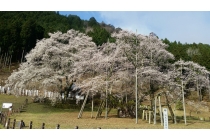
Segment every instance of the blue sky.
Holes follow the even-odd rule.
[[[92,17],[96,17],[94,18],[99,22],[103,21],[107,24],[111,24],[117,27],[134,32],[136,32],[136,28],[138,34],[148,35],[151,31],[155,33],[162,39],[167,38],[171,41],[179,41],[182,43],[194,43],[192,42],[199,43],[210,44],[210,11],[191,11],[193,12],[185,11],[136,11],[80,11],[60,11],[60,14],[65,15],[77,15],[84,20],[88,20]]]

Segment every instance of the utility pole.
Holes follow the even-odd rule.
[[[209,79],[209,75],[207,74],[208,83],[208,87],[209,97],[209,102],[210,100],[210,90]]]
[[[182,82],[182,90],[183,100],[183,104],[184,116],[185,125],[187,125],[186,121],[186,117],[185,104],[184,96],[183,85],[183,79]]]
[[[136,53],[136,82],[135,86],[136,92],[135,90],[136,94],[135,92],[136,96],[136,124],[138,124],[138,96],[137,85],[138,79],[138,75],[137,71],[138,73],[137,66],[137,51]],[[137,44],[137,38],[136,40],[136,46]],[[137,29],[136,32],[137,34]]]
[[[135,86],[136,92],[135,90],[136,94],[135,92],[136,96],[136,125],[138,122],[138,111],[137,113],[138,109],[138,100],[137,96],[138,98],[137,91],[137,77],[138,79],[137,74],[137,65],[136,68],[136,82]],[[137,63],[137,52],[136,54],[136,65]]]
[[[187,125],[186,121],[186,117],[185,104],[184,93],[183,80],[182,78],[181,83],[182,91],[183,101],[183,105],[184,117],[185,125]],[[182,63],[181,65],[181,77],[182,75]],[[180,58],[180,60],[181,60],[181,59]]]
[[[107,92],[108,88],[108,76],[107,65],[106,67],[106,75],[107,73],[106,82],[106,109],[105,118],[106,120],[108,115],[107,102],[107,94],[108,90]],[[108,65],[108,56],[107,58],[107,63]]]
[[[22,52],[21,63],[23,62],[23,61],[24,49]]]

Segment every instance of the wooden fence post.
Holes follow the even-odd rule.
[[[13,129],[15,129],[16,119],[14,119],[13,124],[12,130]]]
[[[9,129],[10,125],[10,118],[8,118],[6,129]]]
[[[7,120],[7,114],[8,116],[7,112],[4,112],[3,125],[5,127]]]
[[[26,98],[25,103],[27,106],[28,102],[28,99]]]
[[[2,123],[3,117],[3,113],[1,111],[0,118],[0,123]]]
[[[45,129],[45,123],[42,124],[42,129]]]
[[[57,125],[56,129],[60,129],[60,124],[57,124]]]
[[[32,129],[32,121],[30,121],[29,128],[30,129]]]
[[[22,129],[23,120],[21,120],[19,125],[19,129]]]
[[[3,126],[4,118],[4,114],[5,113],[1,112],[1,123]]]

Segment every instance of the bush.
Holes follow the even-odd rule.
[[[179,100],[176,104],[176,109],[179,110],[183,110],[183,103],[180,101]]]

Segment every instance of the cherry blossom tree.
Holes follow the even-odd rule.
[[[133,69],[135,69],[136,85],[136,123],[138,122],[137,118],[138,95],[137,86],[139,83],[141,86],[140,85],[141,89],[143,84],[144,85],[148,85],[148,80],[152,81],[151,79],[153,79],[153,84],[156,81],[163,81],[163,74],[161,77],[160,73],[164,71],[163,67],[167,64],[168,60],[173,59],[175,59],[173,55],[164,49],[168,46],[165,44],[155,36],[149,35],[151,36],[145,36],[128,32],[126,31],[122,31],[118,34],[114,34],[113,36],[119,39],[120,42],[124,42],[126,44],[123,47],[124,53],[129,62],[132,64]],[[141,97],[145,97],[143,93]],[[140,81],[137,79],[141,79]],[[156,83],[160,83],[162,82],[158,82]],[[142,89],[140,90],[143,91]]]
[[[209,87],[209,72],[204,68],[193,62],[185,62],[181,60],[171,64],[170,60],[174,60],[174,56],[166,50],[167,46],[156,36],[152,35],[146,36],[122,30],[111,34],[116,40],[115,44],[108,41],[100,46],[96,46],[91,37],[74,30],[70,30],[66,33],[57,32],[55,33],[50,33],[50,38],[39,40],[36,45],[26,56],[26,62],[22,63],[17,71],[14,71],[8,79],[6,86],[11,88],[53,90],[55,92],[68,94],[70,86],[73,90],[80,90],[82,95],[89,93],[93,95],[100,93],[102,100],[106,99],[106,118],[108,113],[107,106],[108,105],[107,100],[108,94],[121,98],[129,93],[132,98],[135,98],[136,102],[135,110],[136,122],[138,124],[138,105],[145,99],[151,100],[151,106],[153,110],[155,96],[158,90],[163,90],[167,99],[168,104],[173,103],[175,101],[183,99],[183,106],[184,104],[184,92],[196,85],[200,97],[201,93],[201,89],[205,87]],[[173,117],[173,111],[170,109],[171,113]]]
[[[206,75],[209,75],[209,71],[207,71],[205,67],[203,67],[198,64],[191,61],[184,62],[183,60],[179,60],[173,64],[174,70],[169,72],[170,78],[169,88],[174,89],[175,88],[179,89],[180,92],[172,92],[175,94],[171,94],[171,102],[175,102],[179,100],[182,100],[183,104],[184,114],[185,124],[187,124],[186,121],[185,101],[185,99],[186,93],[191,91],[192,89],[196,87],[198,92],[198,97],[200,100],[200,93],[201,95],[199,88],[202,89],[200,88],[208,87],[209,80],[208,79]],[[199,84],[198,82],[199,79]]]
[[[35,48],[30,51],[26,56],[26,62],[20,64],[19,70],[12,73],[7,82],[7,86],[14,88],[14,87],[25,88],[50,89],[53,89],[59,92],[63,89],[66,83],[64,82],[67,76],[72,73],[72,66],[75,62],[80,61],[84,54],[83,49],[90,50],[96,47],[95,43],[91,41],[91,38],[82,33],[74,30],[70,30],[66,33],[57,32],[55,33],[49,33],[50,38],[44,39],[37,41]]]

